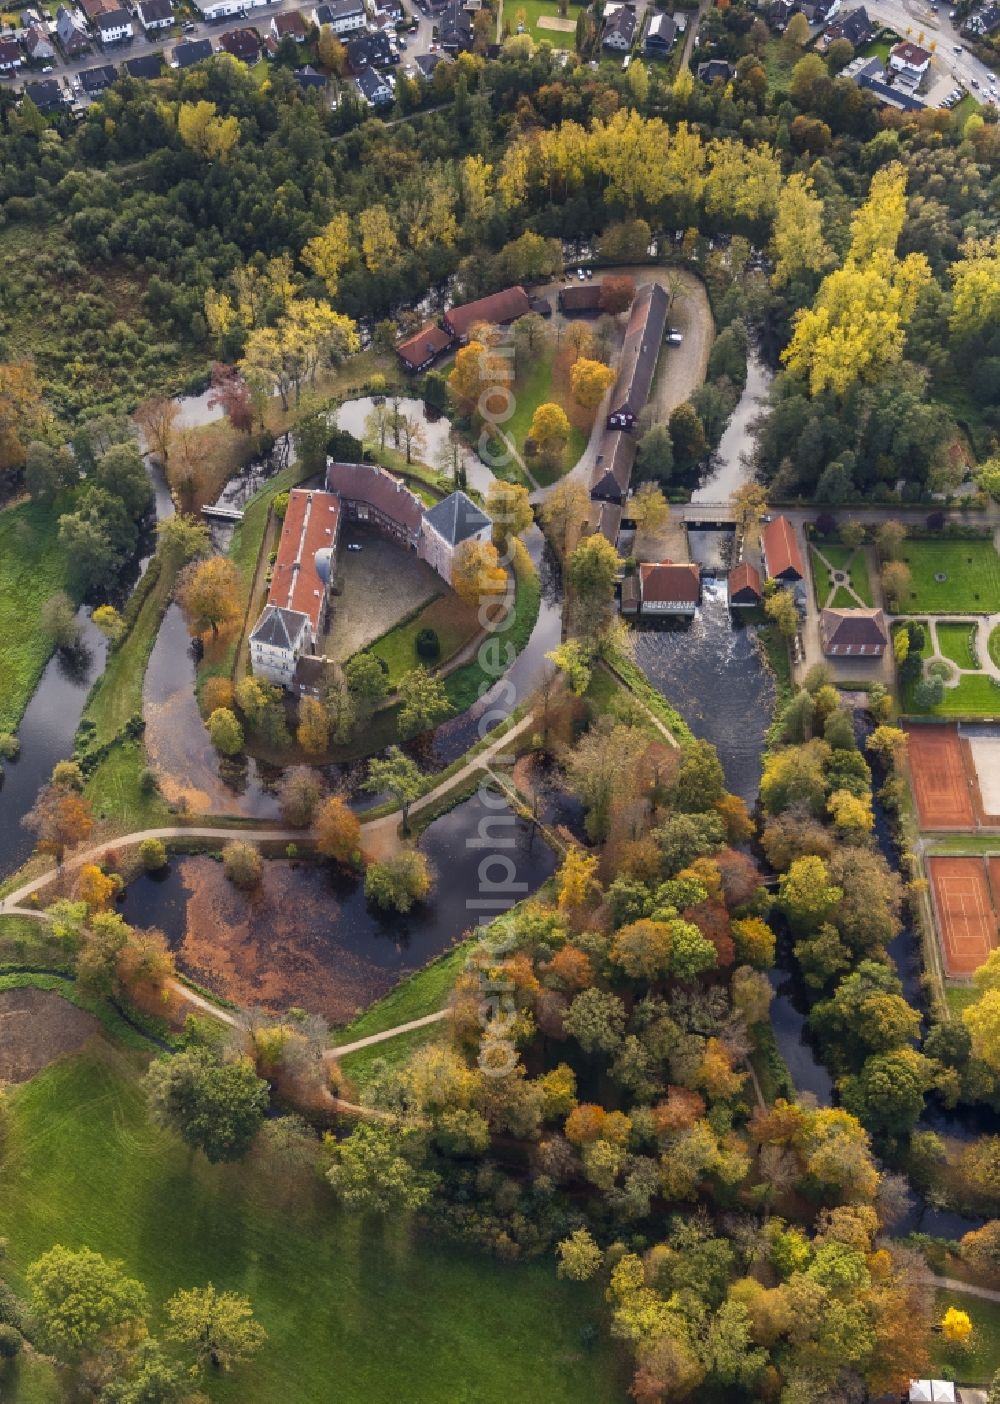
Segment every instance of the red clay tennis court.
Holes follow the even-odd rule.
[[[987,877],[987,865],[981,857],[931,857],[928,863],[946,972],[950,976],[968,976],[983,963],[989,953],[997,944],[997,919]],[[1000,879],[1000,864],[992,875]],[[990,859],[991,868],[998,862]]]
[[[925,726],[908,727],[910,772],[922,830],[971,830],[975,828],[975,817],[960,736],[956,726]]]

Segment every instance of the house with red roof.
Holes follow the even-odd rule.
[[[622,614],[637,614],[643,617],[692,616],[701,602],[701,580],[699,568],[691,563],[676,563],[665,561],[656,563],[642,563],[636,572],[623,582],[621,604]]]
[[[777,581],[792,582],[803,579],[805,574],[804,564],[794,528],[785,516],[777,516],[763,526],[761,533],[761,545],[766,577]]]
[[[758,571],[749,562],[743,562],[732,569],[729,573],[727,580],[728,603],[730,608],[752,608],[759,607],[763,600],[761,579]]]
[[[830,657],[882,657],[888,641],[888,633],[882,609],[860,608],[850,609],[824,608],[820,616],[820,638],[824,654]]]
[[[468,340],[470,330],[477,322],[504,326],[531,311],[531,302],[524,288],[518,284],[485,297],[451,308],[442,318],[444,328],[454,338],[463,343]]]
[[[425,370],[453,344],[453,336],[433,322],[427,324],[416,333],[396,345],[396,351],[405,369],[413,373],[419,373]]]

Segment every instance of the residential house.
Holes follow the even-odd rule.
[[[558,292],[558,303],[560,311],[566,316],[597,314],[600,310],[602,283],[598,279],[581,283],[574,283],[561,287]]]
[[[375,0],[374,7],[374,13],[376,18],[384,16],[394,24],[402,22],[405,18],[405,12],[401,0]]]
[[[629,433],[619,430],[607,433],[602,438],[591,476],[589,492],[592,501],[605,501],[623,505],[628,495],[636,451],[635,441]]]
[[[981,37],[992,34],[1000,27],[1000,5],[990,4],[982,9],[970,14],[967,19],[962,32],[972,37]]]
[[[632,304],[626,329],[616,382],[610,400],[611,409],[607,417],[607,428],[632,430],[647,401],[666,327],[670,297],[659,283],[649,283],[639,288]]]
[[[293,76],[300,87],[306,90],[325,90],[327,86],[327,81],[326,77],[308,64],[301,68],[295,70]]]
[[[214,51],[211,41],[206,39],[182,41],[174,47],[171,60],[171,67],[184,70],[211,57]]]
[[[882,105],[889,106],[901,111],[921,111],[926,104],[905,87],[900,85],[907,81],[901,78],[898,84],[892,86],[879,58],[859,56],[843,70],[843,76],[851,79],[864,90],[872,93]]]
[[[476,506],[464,492],[456,491],[423,514],[422,534],[418,554],[429,563],[446,582],[451,584],[454,557],[459,547],[467,541],[490,542],[492,538],[492,520]]]
[[[530,311],[530,299],[522,286],[516,285],[471,302],[454,307],[444,314],[442,321],[445,330],[461,343],[467,342],[470,328],[479,322],[497,325],[509,324]]]
[[[847,39],[856,50],[871,41],[878,28],[870,19],[864,7],[860,7],[844,14],[830,25],[823,36],[826,42],[826,46],[838,39]]]
[[[261,47],[260,37],[255,29],[248,27],[241,28],[224,32],[219,38],[219,48],[248,65],[254,65],[260,57]]]
[[[710,84],[717,82],[728,83],[735,75],[735,68],[723,59],[713,59],[698,65],[697,76],[703,83]]]
[[[933,1380],[912,1380],[910,1384],[909,1391],[907,1396],[908,1404],[955,1404],[959,1397],[954,1383],[949,1381]]]
[[[397,344],[396,352],[405,368],[410,372],[418,373],[423,371],[433,364],[434,360],[453,344],[452,336],[434,323],[428,323],[421,330]]]
[[[606,19],[602,39],[602,46],[607,49],[624,53],[630,53],[635,37],[637,23],[634,9],[622,4],[619,8],[607,7],[613,11]]]
[[[728,603],[730,608],[751,608],[758,607],[763,603],[762,586],[759,572],[751,564],[744,562],[732,569],[727,578],[727,587]]]
[[[37,25],[32,25],[25,32],[22,40],[23,46],[29,58],[34,62],[46,62],[55,58],[55,48],[45,30]]]
[[[889,66],[892,71],[917,82],[925,75],[929,67],[932,55],[929,51],[910,41],[905,41],[896,45],[889,53]]]
[[[438,40],[442,49],[448,54],[454,55],[472,50],[474,32],[473,12],[460,0],[452,0],[438,17]]]
[[[170,28],[174,21],[173,10],[171,0],[140,0],[135,12],[145,33],[150,34]]]
[[[389,66],[394,60],[388,36],[383,33],[365,32],[348,35],[344,42],[350,69],[356,75],[367,68]]]
[[[104,64],[80,72],[79,76],[82,87],[89,96],[95,96],[110,87],[117,80],[118,72],[115,66],[111,64]]]
[[[92,23],[96,20],[98,14],[120,8],[120,4],[115,0],[79,0],[79,5],[87,19]]]
[[[338,36],[364,29],[367,21],[367,14],[363,0],[329,0],[312,11],[313,22],[320,28],[328,25]]]
[[[94,22],[101,45],[107,47],[125,42],[133,36],[133,26],[131,16],[123,8],[99,12]]]
[[[647,54],[655,56],[668,53],[674,44],[678,31],[678,26],[672,17],[661,11],[657,11],[650,20],[646,32],[644,42],[644,48]]]
[[[450,56],[440,53],[430,53],[423,55],[416,56],[413,61],[421,76],[426,79],[430,79],[436,66],[442,62],[452,62]]]
[[[635,574],[627,578],[623,584],[621,606],[623,614],[636,613],[645,617],[692,616],[701,602],[701,579],[698,567],[690,563],[674,563],[666,561],[657,563],[642,563]]]
[[[62,5],[56,12],[56,31],[60,46],[68,60],[90,51],[90,40],[77,15]]]
[[[787,582],[802,580],[805,575],[804,564],[795,531],[790,521],[785,516],[777,516],[763,526],[761,533],[761,544],[766,578]]]
[[[151,54],[137,56],[125,60],[123,67],[124,71],[131,77],[140,80],[152,80],[161,77],[163,57],[162,52],[158,51]]]
[[[302,44],[307,37],[307,26],[305,18],[301,11],[290,11],[272,18],[270,27],[273,38],[279,43],[284,37],[290,37],[297,43]]]
[[[766,8],[767,21],[770,27],[775,33],[783,34],[792,15],[797,12],[798,8],[797,0],[773,0]]]
[[[852,609],[824,608],[820,615],[820,635],[822,650],[828,657],[882,657],[888,641],[888,633],[882,610],[861,608]]]
[[[371,107],[391,105],[394,100],[394,93],[384,76],[374,69],[366,68],[359,73],[355,80],[360,94]]]
[[[214,23],[230,17],[245,14],[247,7],[246,0],[192,0],[205,21]]]
[[[59,82],[53,78],[47,78],[26,83],[23,90],[24,96],[30,99],[40,112],[47,113],[55,112],[67,106],[66,96]]]
[[[12,73],[22,66],[25,56],[18,42],[14,38],[0,37],[0,72]]]
[[[335,494],[321,490],[294,489],[290,493],[265,608],[250,637],[250,653],[253,672],[292,690],[298,658],[313,655],[327,619],[332,562],[338,545],[341,518],[340,501]]]

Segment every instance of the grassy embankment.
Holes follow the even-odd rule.
[[[16,730],[53,649],[40,624],[45,601],[59,590],[68,590],[69,571],[65,554],[58,546],[58,518],[68,505],[25,502],[0,512],[0,674],[0,732]]]
[[[121,1260],[149,1289],[155,1312],[176,1288],[204,1282],[248,1293],[269,1336],[263,1353],[250,1369],[206,1382],[212,1400],[283,1400],[285,1404],[309,1404],[330,1397],[331,1380],[343,1404],[404,1398],[414,1404],[461,1398],[488,1404],[512,1398],[540,1404],[621,1400],[624,1388],[610,1350],[583,1344],[581,1329],[600,1321],[598,1292],[558,1281],[551,1261],[513,1266],[420,1235],[408,1221],[360,1219],[341,1214],[313,1171],[298,1173],[259,1154],[242,1164],[213,1166],[149,1122],[138,1077],[142,1061],[104,1044],[56,1064],[13,1093],[3,1148],[0,1232],[11,1237],[6,1269],[20,1291],[28,1264],[55,1242],[87,1246]],[[48,1398],[43,1383],[18,1395],[19,1404]]]

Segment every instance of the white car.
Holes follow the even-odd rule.
[[[361,544],[355,543],[349,543],[347,546],[347,550],[353,552],[361,552],[363,548]]]
[[[583,282],[586,278],[585,272],[583,268],[579,268],[577,271],[577,276],[579,281]]]

